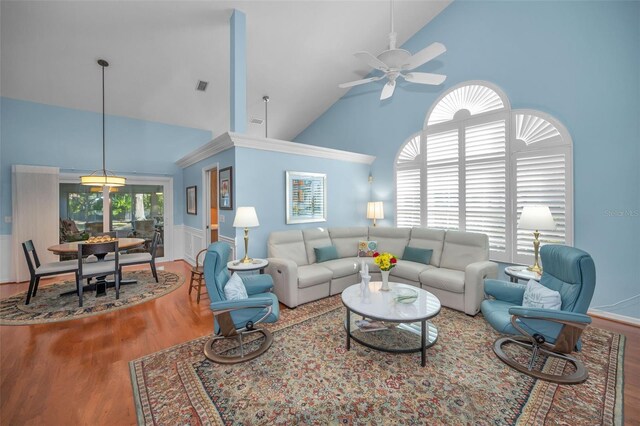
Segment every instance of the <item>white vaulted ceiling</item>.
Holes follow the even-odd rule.
[[[365,76],[371,70],[352,56],[354,52],[364,50],[377,53],[387,49],[389,26],[389,1],[143,1],[5,1],[1,2],[0,27],[1,58],[0,91],[6,97],[83,110],[101,111],[100,67],[95,63],[98,58],[107,59],[111,65],[106,71],[106,111],[110,114],[210,130],[214,137],[229,130],[229,18],[233,7],[242,10],[247,15],[247,118],[264,118],[263,95],[269,95],[269,138],[292,139],[346,92],[336,85]],[[449,5],[450,1],[397,1],[395,5],[395,25],[400,45]],[[248,135],[264,136],[264,126],[247,124]],[[197,80],[209,81],[209,87],[205,93],[195,91]]]

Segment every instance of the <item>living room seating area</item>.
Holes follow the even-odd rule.
[[[374,280],[380,280],[380,271],[373,261],[372,252],[369,257],[357,257],[359,244],[373,242],[377,252],[390,252],[400,259],[389,275],[395,281],[427,289],[438,297],[445,306],[473,315],[477,314],[484,296],[483,281],[488,278],[497,278],[498,268],[496,263],[490,261],[487,235],[465,232],[422,228],[354,227],[349,228],[309,228],[298,230],[272,232],[268,239],[268,272],[274,277],[275,291],[282,303],[290,307],[339,293],[347,287],[360,281],[359,274],[362,262],[367,264]],[[403,256],[407,247],[424,250],[430,253],[421,263]],[[332,259],[318,259],[315,249],[335,246],[337,257]]]

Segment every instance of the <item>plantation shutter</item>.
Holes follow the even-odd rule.
[[[325,209],[324,202],[325,196],[324,179],[314,179],[312,185],[312,198],[311,202],[312,210],[312,218],[319,218],[324,216]]]
[[[426,152],[426,199],[427,227],[446,229],[460,229],[460,217],[459,208],[460,204],[459,189],[459,150],[458,129],[427,135]]]
[[[527,151],[516,153],[516,178],[517,218],[521,215],[523,207],[527,205],[548,205],[556,223],[556,231],[541,231],[541,245],[550,242],[561,244],[567,244],[567,225],[566,221],[567,213],[567,151],[562,149],[536,151]],[[533,232],[529,230],[523,230],[517,229],[516,238],[516,255],[520,261],[525,260],[520,256],[533,256]]]
[[[420,149],[421,139],[420,135],[416,135],[405,144],[396,161],[396,223],[398,227],[409,227],[421,225],[421,196],[420,192],[421,178],[421,170]]]
[[[505,257],[506,251],[506,120],[499,120],[465,128],[465,231],[488,234],[492,258]]]

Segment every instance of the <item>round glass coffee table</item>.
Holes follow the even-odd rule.
[[[438,331],[435,325],[427,321],[440,313],[441,307],[439,299],[430,292],[410,285],[390,282],[391,291],[380,291],[381,282],[371,282],[369,286],[370,290],[368,295],[361,290],[361,284],[352,285],[342,292],[342,301],[346,308],[346,349],[350,351],[351,339],[367,347],[385,352],[400,353],[421,352],[421,365],[426,366],[426,349],[434,345],[438,337]],[[414,290],[417,294],[416,300],[410,303],[403,303],[397,300],[406,289]],[[360,321],[364,319],[369,321],[372,330],[367,330]],[[374,330],[376,325],[381,325],[380,329]]]

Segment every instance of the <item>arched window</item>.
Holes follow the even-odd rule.
[[[543,239],[566,244],[573,244],[572,201],[572,143],[568,132],[557,120],[541,112],[530,110],[511,110],[509,101],[499,88],[487,82],[467,82],[452,88],[435,102],[426,118],[423,131],[407,140],[400,149],[396,158],[396,226],[421,226],[486,233],[489,237],[492,260],[509,262],[528,263],[532,255],[532,231],[517,230],[517,221],[524,205],[542,204],[549,206],[557,225],[556,230],[543,232]]]

